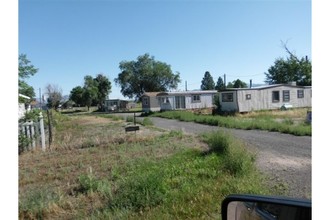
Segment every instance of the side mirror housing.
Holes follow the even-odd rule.
[[[312,219],[311,208],[311,201],[302,199],[295,199],[283,197],[252,195],[244,194],[246,195],[234,194],[226,197],[223,201],[221,206],[221,210],[222,220],[241,220],[245,219],[250,220],[283,220],[308,220]]]

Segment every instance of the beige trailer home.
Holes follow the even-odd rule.
[[[247,112],[261,110],[266,110],[279,109],[283,107],[287,106],[295,108],[304,107],[312,107],[312,90],[311,86],[296,86],[294,82],[291,84],[277,84],[258,87],[252,88],[232,88],[223,90],[219,92],[219,96],[221,108],[222,111],[227,112]]]

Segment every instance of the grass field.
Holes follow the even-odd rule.
[[[306,108],[302,108],[298,109],[292,109],[284,111],[279,110],[267,111],[262,111],[252,112],[244,114],[237,114],[230,116],[210,115],[206,115],[194,114],[193,112],[181,111],[170,111],[153,113],[152,116],[162,117],[172,119],[176,119],[182,121],[194,122],[198,123],[230,128],[247,129],[245,130],[255,129],[273,131],[291,134],[299,136],[311,136],[312,132],[311,124],[306,122],[307,110],[311,110]]]
[[[181,132],[165,131],[148,126],[141,126],[138,132],[125,133],[124,128],[129,123],[117,117],[100,117],[96,115],[66,115],[56,114],[57,120],[53,144],[50,150],[45,152],[37,151],[24,153],[19,156],[19,219],[180,219],[220,219],[220,205],[223,198],[230,193],[285,194],[285,191],[277,191],[266,186],[264,177],[259,174],[254,165],[255,156],[246,151],[243,144],[223,133],[211,133],[198,136],[186,135]]]

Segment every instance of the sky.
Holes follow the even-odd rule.
[[[138,56],[148,53],[158,61],[164,62],[170,65],[173,73],[179,72],[181,81],[177,89],[185,91],[185,82],[188,90],[200,89],[201,83],[205,72],[209,70],[216,84],[218,77],[226,78],[227,83],[238,79],[249,84],[250,78],[254,84],[263,84],[265,80],[265,73],[274,63],[277,58],[286,58],[288,55],[284,48],[282,43],[286,43],[287,47],[299,57],[308,56],[312,61],[311,44],[311,17],[311,1],[303,0],[226,1],[150,0],[107,0],[20,0],[18,6],[18,49],[20,54],[24,54],[39,71],[27,81],[34,89],[37,97],[45,92],[45,88],[47,84],[55,85],[62,89],[63,95],[69,95],[72,88],[83,85],[84,76],[89,75],[95,77],[99,72],[108,77],[112,85],[112,91],[108,98],[119,98],[128,99],[120,94],[120,87],[115,84],[114,80],[121,71],[118,64],[122,61],[136,61]]]
[[[286,42],[289,49],[295,52],[297,56],[308,56],[312,62],[313,80],[313,113],[312,154],[313,218],[320,219],[327,215],[328,205],[326,198],[330,196],[329,179],[323,177],[329,166],[328,127],[328,110],[325,106],[328,99],[326,90],[330,81],[328,67],[330,46],[329,42],[330,36],[328,29],[329,4],[327,0],[280,0],[190,0],[161,0],[157,1],[147,0],[24,0],[1,0],[0,5],[0,21],[1,33],[0,37],[1,83],[0,91],[5,98],[0,113],[3,124],[0,128],[1,139],[3,144],[0,171],[7,181],[1,181],[1,188],[6,189],[4,194],[6,199],[1,200],[2,216],[11,216],[18,211],[18,159],[17,148],[8,146],[17,146],[17,112],[10,106],[17,106],[17,76],[18,54],[22,53],[27,54],[28,59],[39,69],[38,73],[29,79],[28,83],[34,87],[37,97],[39,88],[43,91],[48,83],[61,87],[64,95],[68,95],[73,87],[83,85],[83,77],[87,75],[96,76],[99,72],[107,75],[112,83],[112,92],[109,98],[121,98],[120,89],[112,80],[120,74],[119,63],[126,60],[131,61],[146,53],[154,56],[156,60],[170,64],[173,72],[180,72],[182,82],[178,89],[184,90],[186,80],[189,90],[199,89],[205,71],[209,71],[215,80],[226,73],[227,82],[239,79],[247,83],[252,79],[254,83],[264,83],[265,73],[277,58],[288,56],[280,42]]]

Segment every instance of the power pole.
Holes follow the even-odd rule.
[[[224,74],[224,87],[226,90],[226,74]]]

